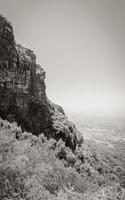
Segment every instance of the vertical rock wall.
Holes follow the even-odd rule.
[[[6,118],[10,121],[17,121],[25,129],[32,132],[37,135],[43,132],[47,134],[51,126],[51,121],[49,117],[49,111],[47,105],[47,100],[45,90],[45,82],[44,84],[45,74],[43,68],[36,64],[36,57],[34,53],[29,49],[23,47],[23,46],[15,44],[12,26],[6,19],[0,16],[0,113],[1,117]]]
[[[75,149],[78,140],[80,141],[77,136],[77,131],[74,124],[70,123],[64,113],[62,108],[50,102],[47,98],[45,90],[46,90],[44,79],[45,79],[45,73],[43,69],[40,65],[36,64],[36,57],[32,50],[26,48],[20,45],[15,44],[14,36],[12,27],[8,20],[1,16],[0,17],[0,115],[3,119],[7,119],[10,121],[16,121],[24,129],[31,132],[36,135],[43,133],[48,137],[53,137],[58,140],[61,138],[65,141],[66,145],[74,149]]]

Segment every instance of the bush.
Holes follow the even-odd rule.
[[[66,161],[69,163],[67,164],[74,165],[76,162],[76,158],[75,154],[70,151],[71,152],[68,152],[66,156]]]
[[[121,188],[119,184],[115,184],[111,185],[108,185],[104,187],[98,189],[96,193],[93,194],[90,198],[90,200],[120,200],[118,199],[124,200],[125,198],[125,191],[122,187]]]
[[[66,149],[65,144],[62,140],[61,138],[57,143],[56,146],[56,156],[61,159],[65,159],[66,157]]]
[[[53,149],[53,151],[56,147],[56,140],[52,138],[50,138],[47,145],[49,149]]]
[[[23,198],[22,199],[26,198],[27,194],[27,190],[25,184],[25,180],[23,176],[19,170],[15,170],[14,168],[14,170],[11,168],[10,167],[4,168],[5,166],[1,167],[0,168],[0,199],[3,199],[4,200],[5,198],[10,199],[14,199],[12,200],[16,199],[15,200],[19,198],[19,199]]]
[[[31,133],[23,132],[20,127],[18,127],[16,123],[10,123],[4,120],[0,120],[0,187],[0,200],[19,200],[23,199],[32,200],[46,200],[64,200],[62,199],[71,200],[100,200],[98,199],[107,200],[117,200],[121,198],[125,199],[124,193],[124,189],[115,183],[119,181],[116,174],[118,173],[123,183],[125,179],[123,175],[124,171],[122,168],[117,167],[114,169],[114,173],[111,173],[112,168],[107,161],[107,159],[102,159],[101,156],[97,156],[95,151],[92,149],[85,143],[74,152],[68,147],[67,148],[61,138],[58,142],[51,138],[49,140],[42,134],[38,137],[32,135]],[[19,139],[16,139],[16,135],[17,131],[19,134]]]
[[[79,148],[77,148],[75,152],[76,155],[78,159],[80,159],[83,163],[85,161],[83,151]]]
[[[42,132],[39,136],[39,140],[43,143],[45,143],[47,141],[47,137],[45,137],[45,136]]]

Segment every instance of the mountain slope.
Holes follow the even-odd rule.
[[[85,142],[80,148],[77,147],[76,151],[73,153],[70,148],[66,147],[64,142],[60,139],[57,143],[57,141],[53,139],[46,140],[48,139],[43,135],[40,135],[37,137],[27,132],[23,132],[20,127],[18,127],[16,123],[9,123],[8,121],[0,119],[0,200],[16,200],[18,199],[23,200],[37,200],[41,199],[46,200],[105,200],[116,200],[125,198],[125,191],[120,185],[115,174],[113,172],[108,161],[98,154],[92,146],[88,146]]]
[[[23,130],[31,131],[33,134],[38,135],[44,133],[48,138],[53,137],[58,140],[61,138],[65,141],[66,145],[75,150],[77,142],[77,139],[82,141],[82,136],[77,136],[77,131],[73,123],[69,122],[62,108],[56,104],[50,103],[46,95],[46,88],[44,80],[45,78],[45,72],[41,66],[36,63],[36,57],[32,50],[26,48],[21,45],[17,45],[15,42],[12,25],[8,21],[5,17],[0,16],[0,115],[3,119],[7,119],[10,121],[15,121],[22,126]],[[54,125],[59,123],[62,124],[62,129],[60,130]],[[62,119],[60,122],[60,115]]]

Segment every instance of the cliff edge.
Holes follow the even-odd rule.
[[[74,124],[69,121],[61,107],[53,103],[48,99],[46,95],[45,76],[45,71],[41,66],[36,63],[36,56],[33,51],[29,49],[15,43],[12,25],[7,19],[0,15],[0,115],[3,119],[7,119],[9,121],[16,121],[22,128],[24,130],[31,132],[37,136],[43,133],[49,138],[54,138],[57,140],[61,139],[65,142],[66,146],[68,146],[73,150],[75,150],[77,144],[80,145],[83,141],[81,134],[77,131]]]

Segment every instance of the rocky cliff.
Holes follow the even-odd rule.
[[[46,95],[46,88],[44,80],[45,78],[45,71],[41,66],[36,63],[36,57],[32,50],[26,48],[21,45],[17,45],[14,38],[13,29],[10,23],[7,19],[0,15],[0,115],[3,119],[7,119],[10,121],[16,121],[23,129],[31,132],[36,135],[43,133],[49,138],[52,137],[58,140],[61,138],[65,141],[66,145],[74,150],[77,144],[80,144],[83,140],[81,134],[79,134],[74,125],[74,124],[69,121],[65,115],[63,109],[59,106],[49,101]]]

